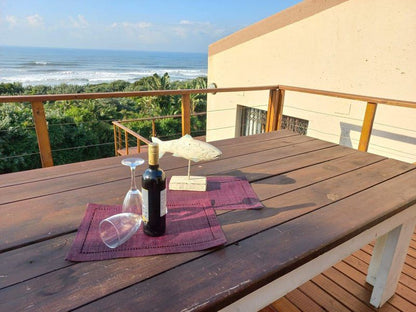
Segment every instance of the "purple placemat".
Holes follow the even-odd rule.
[[[180,207],[168,207],[166,231],[165,235],[158,237],[150,237],[144,234],[141,227],[136,234],[131,237],[126,243],[114,249],[110,249],[102,242],[98,232],[98,226],[100,221],[110,216],[121,212],[121,206],[117,205],[113,206],[93,204],[88,204],[86,212],[78,231],[74,242],[68,254],[66,259],[72,261],[87,261],[111,259],[115,258],[145,256],[152,255],[174,253],[195,251],[209,248],[224,244],[226,240],[225,236],[217,220],[215,212],[211,206],[210,202],[206,200],[200,200],[193,205],[184,205]]]
[[[209,176],[207,179],[207,192],[168,190],[167,200],[170,207],[178,207],[189,204],[193,204],[201,200],[209,200],[214,209],[232,210],[245,209],[257,209],[264,208],[250,184],[245,177],[223,176]]]

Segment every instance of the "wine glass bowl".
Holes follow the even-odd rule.
[[[124,243],[134,235],[140,227],[142,220],[140,215],[132,213],[118,213],[120,214],[113,215],[101,221],[99,225],[99,230],[100,236],[103,242],[110,248],[115,248],[119,246]]]
[[[139,190],[137,189],[132,189],[127,192],[123,201],[122,208],[122,212],[135,214],[142,215],[142,196]]]
[[[123,159],[121,162],[123,165],[136,168],[138,166],[143,164],[144,163],[144,159],[140,158],[125,158],[127,159]]]

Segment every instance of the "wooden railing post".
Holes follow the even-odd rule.
[[[118,149],[121,149],[122,147],[122,138],[121,129],[122,128],[118,127]]]
[[[129,146],[128,141],[128,134],[126,130],[124,131],[125,135],[125,141],[126,155],[128,155],[128,150]]]
[[[116,125],[113,124],[114,140],[115,156],[118,156],[118,150],[117,145],[118,147],[117,140],[117,132]]]
[[[182,97],[182,135],[189,134],[190,134],[190,95],[188,94],[183,94]]]
[[[39,149],[41,159],[42,167],[48,167],[53,166],[53,161],[48,130],[43,103],[42,101],[33,101],[31,103],[37,138]]]
[[[276,130],[280,130],[282,126],[282,120],[284,101],[285,91],[282,89],[278,89],[277,92],[277,126]]]
[[[155,121],[156,120],[152,119],[152,137],[155,137],[156,136]]]
[[[367,102],[367,103],[364,120],[363,121],[363,125],[361,130],[361,134],[359,143],[358,150],[367,152],[368,148],[370,139],[374,121],[377,105],[377,103],[369,102]]]
[[[266,132],[270,132],[273,127],[273,125],[275,118],[277,106],[276,101],[276,90],[272,89],[274,90],[270,90],[269,95],[268,107],[267,111],[266,122]]]
[[[281,129],[282,118],[284,99],[284,90],[280,89],[274,89],[270,90],[268,107],[266,125],[266,132],[274,131]]]

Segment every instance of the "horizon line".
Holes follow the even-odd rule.
[[[126,52],[139,52],[162,53],[171,53],[194,54],[199,54],[208,55],[208,51],[204,52],[198,52],[178,51],[174,51],[152,50],[148,50],[128,49],[124,49],[102,48],[86,48],[72,47],[68,47],[36,46],[14,45],[0,44],[0,49],[1,47],[10,48],[20,48],[43,49],[47,49],[70,50],[80,50],[99,51],[103,51]]]

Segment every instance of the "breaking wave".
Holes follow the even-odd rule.
[[[119,80],[134,82],[144,77],[156,74],[161,75],[168,73],[172,80],[186,80],[207,75],[207,55],[199,53],[144,52],[136,51],[77,50],[73,49],[20,48],[6,47],[0,47],[0,83],[18,82],[25,86],[30,85],[44,85],[75,84],[83,85],[104,83]]]

